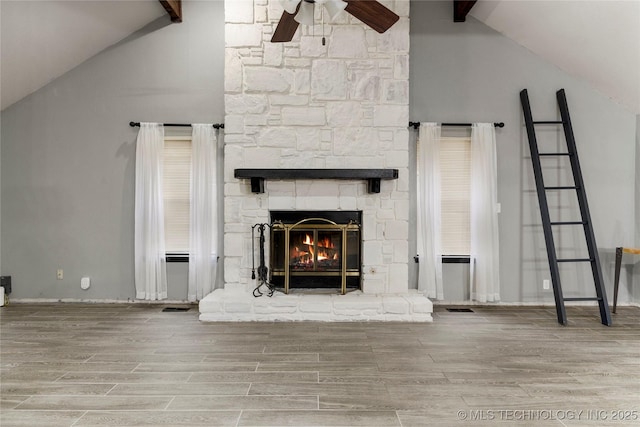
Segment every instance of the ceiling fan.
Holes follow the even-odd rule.
[[[284,10],[270,42],[286,42],[291,41],[300,23],[307,25],[313,25],[314,21],[314,3],[323,6],[333,20],[343,9],[379,33],[383,33],[399,20],[399,16],[389,9],[377,1],[373,0],[281,0]]]

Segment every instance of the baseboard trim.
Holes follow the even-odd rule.
[[[157,300],[153,301],[129,299],[127,300],[105,299],[86,299],[64,298],[60,299],[48,298],[16,298],[8,301],[13,304],[66,303],[105,304],[136,304],[157,305],[184,304],[197,305],[198,302],[183,300]],[[464,306],[487,307],[555,307],[555,302],[502,302],[482,303],[475,301],[458,301],[432,300],[433,306]],[[584,301],[567,302],[565,306],[597,306],[596,302]],[[633,303],[618,303],[618,307],[636,307],[640,308],[640,303],[631,302]]]
[[[483,303],[475,301],[456,301],[432,300],[434,306],[464,306],[487,307],[555,307],[555,302],[550,302],[489,302]],[[565,306],[598,306],[597,302],[589,301],[572,301],[565,303]],[[630,302],[632,303],[617,303],[618,307],[640,307],[640,303]]]
[[[184,304],[197,305],[197,302],[182,300],[154,300],[156,301],[130,299],[126,300],[104,299],[86,299],[64,298],[59,299],[47,298],[17,298],[9,300],[13,304],[18,304],[57,303],[74,303],[97,304],[132,304],[155,305]]]

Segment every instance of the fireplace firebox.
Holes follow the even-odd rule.
[[[270,245],[271,273],[270,282],[276,286],[284,288],[284,293],[289,293],[291,288],[311,288],[338,289],[344,295],[348,288],[360,289],[361,269],[361,211],[272,211],[271,216],[272,223]]]

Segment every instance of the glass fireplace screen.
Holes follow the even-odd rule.
[[[290,230],[289,257],[289,263],[290,271],[340,271],[342,263],[342,233],[338,230],[327,230],[325,231],[316,229],[314,230]]]

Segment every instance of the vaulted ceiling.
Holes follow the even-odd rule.
[[[529,50],[573,76],[585,80],[596,90],[635,113],[640,115],[640,0],[617,1],[613,0],[532,1],[512,0],[479,0],[471,10],[469,15],[488,25]]]
[[[161,3],[156,0],[136,1],[60,1],[56,0],[36,1],[26,1],[0,0],[0,7],[0,68],[1,109],[3,109],[42,87],[101,51],[123,39],[166,13]]]
[[[615,1],[611,0],[538,1],[518,0],[479,0],[471,9],[468,16],[479,20],[572,75],[586,81],[594,88],[636,114],[640,114],[640,0]],[[3,109],[43,86],[99,52],[166,14],[165,9],[173,0],[162,3],[157,0],[97,1],[61,1],[57,0],[35,1],[1,0],[0,5],[1,54],[0,83],[1,107]]]

